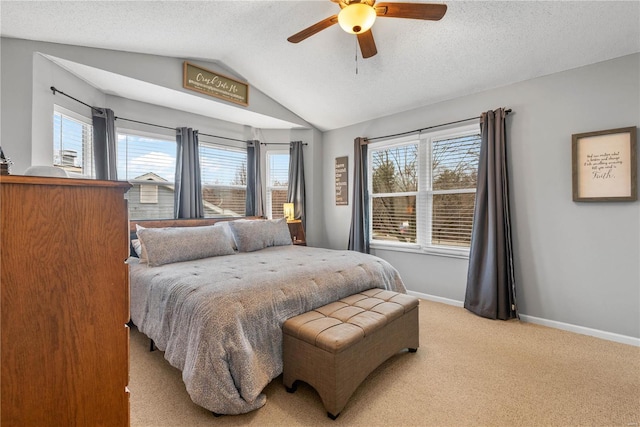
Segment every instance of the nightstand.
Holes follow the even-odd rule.
[[[306,239],[304,229],[301,220],[288,220],[287,222],[291,236],[293,244],[296,245],[306,246]]]

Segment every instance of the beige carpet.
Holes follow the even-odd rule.
[[[420,348],[416,354],[401,353],[393,357],[371,374],[357,390],[337,420],[329,420],[318,396],[311,387],[301,384],[295,394],[286,393],[279,376],[266,387],[267,403],[261,409],[245,415],[215,417],[208,411],[192,403],[186,391],[179,372],[165,361],[160,351],[148,353],[148,339],[134,328],[131,333],[130,358],[131,426],[316,426],[638,426],[640,422],[640,348],[517,321],[490,321],[476,316],[461,308],[420,300]]]

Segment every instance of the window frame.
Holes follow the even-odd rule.
[[[115,131],[116,137],[116,144],[119,144],[120,136],[145,138],[162,141],[169,142],[176,144],[175,136],[167,133],[145,131],[124,127],[116,127]],[[157,193],[158,189],[158,185],[171,186],[175,189],[175,172],[171,181],[159,182],[156,186],[156,203],[143,202],[142,197],[142,186],[147,185],[153,185],[153,181],[129,179],[119,173],[118,180],[125,180],[134,186],[139,184],[140,188],[139,199],[136,204],[143,205],[159,205],[163,202]],[[130,200],[131,191],[126,196],[129,200],[128,209],[130,218],[132,217],[131,206],[135,205],[136,201]],[[122,159],[117,155],[117,165],[119,166],[121,161],[124,162],[125,171],[128,170],[127,159]],[[136,220],[153,219],[171,219],[174,217],[173,212],[169,218],[131,218]],[[171,207],[171,212],[175,211],[175,201]],[[174,168],[176,166],[174,161]]]
[[[416,211],[416,243],[406,243],[387,240],[374,240],[373,235],[373,222],[372,218],[373,208],[373,199],[385,197],[416,197],[416,207],[420,201],[420,191],[421,185],[419,172],[421,168],[420,160],[423,156],[421,154],[421,145],[417,136],[411,136],[407,137],[403,137],[376,143],[370,143],[368,153],[368,163],[370,166],[368,172],[368,210],[370,215],[369,226],[369,239],[370,247],[374,247],[378,246],[388,248],[411,250],[420,250],[418,214]],[[418,191],[385,193],[377,193],[374,197],[373,188],[373,157],[374,151],[381,151],[410,145],[416,145],[418,150]]]
[[[247,158],[246,147],[242,147],[226,144],[218,144],[212,141],[199,137],[199,158],[201,173],[201,184],[202,192],[204,192],[207,186],[214,186],[218,184],[205,184],[203,180],[205,176],[205,169],[203,166],[203,160],[205,157],[201,155],[203,149],[213,149],[241,154],[245,156],[245,172],[248,167]],[[232,215],[212,216],[205,216],[205,218],[238,218],[246,216],[246,202],[248,182],[244,186],[232,184],[219,184],[231,188],[231,187],[238,188],[244,188],[245,198],[243,202],[243,210],[241,215],[236,216]],[[203,202],[205,202],[204,194],[202,193]]]
[[[265,207],[267,218],[273,219],[273,210],[272,201],[273,203],[272,191],[277,190],[283,190],[288,192],[288,178],[287,181],[287,186],[271,186],[271,166],[270,157],[273,155],[285,155],[290,158],[290,151],[287,149],[274,149],[272,150],[266,150],[265,157],[265,195],[266,200]],[[286,166],[288,171],[288,166],[290,159]]]
[[[474,135],[480,135],[480,127],[478,123],[469,125],[457,126],[452,128],[396,138],[370,143],[368,148],[368,206],[370,218],[369,223],[369,244],[371,248],[376,249],[388,250],[445,256],[457,258],[468,258],[470,249],[471,248],[439,245],[434,245],[431,241],[432,235],[433,196],[438,194],[477,193],[475,189],[432,190],[432,145],[434,141],[457,138]],[[418,171],[418,191],[410,193],[378,193],[375,197],[383,197],[387,194],[392,195],[416,195],[416,243],[407,243],[373,239],[373,221],[371,220],[373,212],[373,153],[378,151],[417,143],[418,151],[418,159],[417,163]]]
[[[92,119],[76,112],[54,103],[53,105],[52,124],[52,131],[53,137],[52,141],[53,155],[51,161],[52,166],[60,167],[78,178],[91,179],[96,179],[96,175],[93,148],[93,124]],[[54,161],[55,157],[55,118],[56,114],[62,115],[61,119],[66,118],[78,122],[87,127],[88,131],[87,141],[82,141],[82,163],[81,170],[84,171],[87,167],[87,161],[91,173],[87,174],[81,173],[65,169],[61,158],[60,165],[56,165]],[[62,146],[60,151],[64,151]]]

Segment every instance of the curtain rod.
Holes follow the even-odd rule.
[[[441,124],[431,126],[423,128],[405,132],[389,135],[370,138],[366,138],[367,142],[375,140],[388,138],[393,137],[406,135],[414,133],[418,133],[426,130],[445,126],[459,123],[478,119],[482,117],[481,116],[473,117]],[[512,109],[506,109],[505,114],[507,115],[512,112]]]
[[[260,145],[289,145],[292,143],[270,143],[260,142]],[[304,146],[308,145],[308,143],[302,143],[303,147]]]
[[[59,93],[75,101],[88,107],[94,111],[100,112],[100,110],[77,99],[69,95],[64,92],[59,90],[53,86],[49,87],[51,88],[53,94]],[[140,121],[116,116],[115,119],[127,121],[136,123],[146,125],[162,128],[175,131],[177,129],[173,128],[156,124]],[[215,135],[208,134],[199,132],[199,135],[207,136],[217,138],[234,141],[245,143],[248,141],[234,138],[226,137]]]
[[[57,92],[75,101],[88,107],[92,110],[99,112],[100,111],[96,108],[90,105],[71,96],[59,90],[53,86],[52,87],[51,85],[50,90],[52,90],[53,95],[56,95],[56,91]]]

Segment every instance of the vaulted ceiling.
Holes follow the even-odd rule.
[[[444,18],[437,22],[393,18],[377,19],[373,27],[378,55],[364,60],[357,48],[356,36],[348,34],[335,25],[297,44],[287,43],[287,37],[339,11],[338,5],[328,0],[314,1],[293,1],[1,1],[1,36],[193,59],[218,61],[234,71],[253,86],[319,129],[330,130],[449,99],[633,53],[640,51],[640,2],[532,1],[450,1]]]

